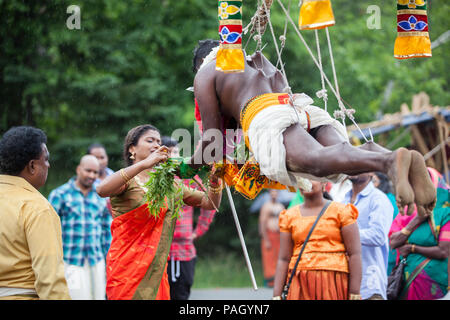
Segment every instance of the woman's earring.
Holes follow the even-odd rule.
[[[131,160],[135,160],[135,154],[133,153],[130,157]]]

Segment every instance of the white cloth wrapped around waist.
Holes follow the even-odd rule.
[[[305,110],[310,118],[310,129],[320,126],[327,125],[333,126],[340,135],[348,141],[348,136],[344,127],[340,122],[333,118],[324,110],[312,105],[313,101],[310,97],[305,94],[296,94],[294,102],[296,110],[292,106],[280,104],[265,108],[256,115],[249,126],[248,133],[249,142],[254,156],[260,167],[260,172],[268,178],[279,182],[287,186],[297,187],[310,192],[312,185],[308,179],[323,181],[331,181],[335,183],[339,182],[345,179],[346,175],[342,174],[331,175],[326,177],[316,177],[310,174],[297,172],[288,171],[286,165],[286,150],[283,141],[283,133],[291,125],[298,123],[304,128],[308,129],[308,122]]]

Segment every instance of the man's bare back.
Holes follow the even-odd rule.
[[[227,74],[215,70],[215,61],[211,62],[199,71],[195,79],[204,79],[205,75],[209,76],[214,75],[215,90],[220,108],[221,113],[225,116],[234,118],[236,122],[239,122],[240,112],[242,108],[248,100],[258,95],[266,93],[282,93],[288,86],[280,70],[276,69],[266,57],[260,52],[255,52],[245,64],[245,71],[241,73]],[[198,100],[202,100],[201,98],[205,93],[202,87],[196,88],[194,79],[194,87],[197,93],[196,96]]]

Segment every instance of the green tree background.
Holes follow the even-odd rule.
[[[123,139],[130,128],[143,123],[152,123],[161,129],[162,134],[169,135],[177,128],[187,128],[192,134],[194,129],[194,111],[193,94],[185,89],[193,84],[192,52],[198,40],[206,38],[218,39],[217,1],[193,0],[171,0],[151,1],[139,0],[119,1],[115,0],[39,1],[0,0],[0,134],[15,125],[33,125],[41,128],[48,134],[51,157],[51,167],[47,184],[41,191],[46,197],[50,190],[67,181],[75,172],[75,167],[91,142],[102,142],[110,155],[110,167],[116,170],[123,166],[121,156]],[[420,91],[424,91],[430,96],[432,105],[447,105],[450,97],[449,84],[449,42],[433,50],[433,58],[398,61],[392,57],[396,33],[396,2],[384,0],[332,0],[336,23],[330,30],[336,68],[342,97],[356,109],[357,122],[372,121],[384,113],[397,112],[402,102],[410,103],[412,96]],[[306,93],[315,99],[316,105],[324,105],[314,94],[321,88],[319,72],[292,28],[288,25],[287,40],[283,55],[288,78],[293,91]],[[239,251],[240,247],[228,203],[225,196],[221,208],[208,234],[196,243],[200,252],[211,254],[224,251]],[[256,226],[257,215],[247,213],[251,202],[235,194],[235,199],[248,246],[253,255],[259,256],[259,239]],[[449,29],[450,4],[443,0],[429,0],[428,14],[432,41]],[[69,14],[65,11],[73,3],[81,8],[81,30],[69,30],[66,25]],[[272,19],[277,37],[283,33],[285,18],[276,0],[272,8]],[[367,22],[372,13],[366,12],[369,5],[378,5],[381,13],[380,29],[368,29]],[[330,61],[324,31],[319,31],[325,73],[332,80]],[[276,54],[269,28],[263,37],[264,52],[275,63]],[[244,5],[244,26],[248,23],[256,8],[257,0],[245,0]],[[313,31],[302,32],[311,49],[316,52]],[[291,15],[295,22],[298,18],[298,2],[292,1]],[[387,99],[383,98],[388,81],[393,83],[392,93]],[[329,112],[338,106],[329,89]],[[251,39],[246,51],[251,54],[256,44]],[[288,0],[282,0],[286,7]]]

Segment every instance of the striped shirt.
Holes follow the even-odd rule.
[[[207,210],[200,208],[200,214],[194,231],[194,208],[190,206],[184,205],[180,216],[177,220],[174,232],[173,239],[170,250],[170,259],[177,261],[190,261],[196,257],[196,249],[192,239],[193,231],[199,237],[207,232],[215,214],[215,210]],[[200,190],[196,183],[193,183],[190,187]],[[189,185],[186,179],[183,184]]]
[[[75,184],[75,178],[71,178],[67,183],[52,191],[49,196],[49,201],[61,219],[62,234],[64,257],[65,262],[72,265],[83,266],[85,258],[90,265],[94,265],[105,258],[112,239],[110,229],[112,218],[107,208],[106,199],[100,197],[96,192],[94,186],[85,197],[80,190]]]

